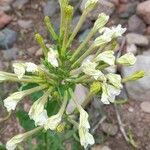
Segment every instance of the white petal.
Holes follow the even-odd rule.
[[[136,58],[133,53],[128,53],[124,55],[117,59],[117,61],[118,63],[126,66],[130,66],[135,64],[136,60]]]
[[[115,61],[115,59],[114,52],[112,51],[106,51],[101,53],[95,58],[96,63],[97,62],[102,61],[110,65],[114,65]]]
[[[110,83],[117,88],[122,88],[121,80],[121,76],[118,74],[109,73],[108,75],[107,73],[107,77]]]
[[[57,67],[59,66],[58,61],[57,59],[58,55],[57,51],[56,51],[51,48],[50,47],[50,51],[48,53],[48,61],[52,66],[56,68]]]
[[[49,117],[44,127],[47,131],[47,129],[55,130],[60,123],[62,118],[62,117],[59,113],[55,115],[50,117],[50,119]]]
[[[18,77],[20,80],[22,78],[25,73],[25,65],[22,63],[15,63],[13,64],[14,72]]]
[[[27,62],[25,63],[26,67],[26,71],[28,72],[32,72],[33,73],[38,71],[38,66],[36,64],[29,62]]]

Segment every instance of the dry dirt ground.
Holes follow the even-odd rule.
[[[18,32],[18,39],[15,45],[16,45],[23,54],[20,59],[39,61],[39,57],[35,58],[34,54],[29,53],[27,50],[29,48],[36,45],[36,43],[34,39],[34,34],[37,30],[39,32],[46,37],[47,33],[43,23],[43,16],[42,7],[43,1],[39,0],[33,0],[28,4],[21,10],[12,10],[11,14],[12,14],[14,19],[13,20],[9,26],[12,29]],[[149,114],[144,113],[140,108],[140,103],[135,100],[130,100],[127,104],[120,106],[120,114],[125,127],[126,131],[131,130],[134,136],[135,142],[136,142],[138,146],[137,150],[150,150],[150,118]],[[23,130],[18,124],[18,122],[13,115],[9,120],[2,124],[0,124],[0,142],[4,142],[5,143],[9,138],[18,133],[23,131]],[[121,132],[118,132],[116,136],[110,136],[104,135],[106,136],[103,144],[108,146],[113,150],[130,150],[134,149],[133,147],[126,143],[123,137],[122,136]],[[117,124],[116,113],[115,115],[114,107],[112,106],[106,106],[105,105],[104,110],[106,113],[107,117],[107,121],[113,123]],[[34,26],[29,30],[24,30],[19,27],[16,22],[19,19],[29,19],[33,20],[34,24]],[[10,90],[14,90],[17,86],[11,84],[11,86],[6,85],[1,87],[1,90],[6,89],[10,92]],[[2,112],[2,107],[0,107],[0,116],[2,117],[4,114],[3,110]],[[8,92],[1,94],[5,97]],[[97,132],[101,132],[99,128],[98,127]],[[5,68],[5,64],[3,64],[4,66],[3,67]],[[3,59],[0,60],[3,61]],[[57,13],[56,16],[57,18]],[[27,107],[29,106],[24,106]]]

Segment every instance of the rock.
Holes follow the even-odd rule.
[[[150,35],[150,27],[149,25],[146,29],[146,34]]]
[[[136,71],[142,70],[145,71],[145,77],[142,78],[142,79],[135,81],[129,82],[125,84],[126,88],[129,98],[139,101],[150,101],[150,71],[150,56],[146,55],[148,56],[142,55],[138,55],[137,57],[137,61],[134,66],[126,67],[122,67],[122,73],[123,77],[126,77],[130,75]]]
[[[22,7],[30,1],[28,0],[16,0],[12,5],[14,8],[20,9],[24,8]]]
[[[140,35],[140,33],[143,34],[145,30],[146,26],[142,19],[141,19],[136,15],[134,15],[130,17],[128,21],[128,31],[131,32],[139,33]]]
[[[150,50],[146,50],[148,51],[144,51],[143,54],[143,55],[148,56],[150,56]]]
[[[95,20],[98,16],[100,13],[104,13],[110,16],[112,15],[115,9],[115,5],[112,3],[106,0],[98,0],[98,2],[96,6],[90,14],[89,15],[91,16],[89,16],[91,20]],[[80,7],[81,11],[83,12],[85,4],[87,0],[83,0]]]
[[[37,49],[37,53],[36,51],[35,56],[39,57],[43,55],[43,51],[41,47],[38,51]]]
[[[143,102],[142,102],[140,106],[143,112],[150,113],[150,102],[145,102],[147,101]]]
[[[92,147],[91,150],[111,150],[108,146],[96,145]]]
[[[31,20],[18,20],[18,25],[23,28],[26,29],[31,28],[33,25],[33,21]]]
[[[118,126],[114,125],[110,123],[102,123],[101,126],[102,131],[107,134],[113,136],[117,134],[118,130]]]
[[[122,3],[126,3],[125,4],[129,2],[129,0],[119,0],[121,4]]]
[[[135,14],[137,5],[137,2],[133,2],[135,3],[131,3],[123,4],[119,5],[119,11],[118,9],[119,13],[119,17],[122,18],[128,18],[132,15]]]
[[[134,44],[138,46],[148,46],[149,42],[148,38],[145,36],[139,34],[133,33],[128,33],[126,36],[126,40],[128,44]]]
[[[0,11],[0,29],[7,25],[8,24],[9,24],[12,18],[5,13]]]
[[[135,56],[137,53],[137,46],[134,44],[130,44],[132,45],[127,45],[126,50],[128,52],[130,52],[134,54]]]
[[[12,46],[16,40],[17,38],[17,33],[14,31],[10,29],[6,28],[0,31],[0,48],[3,49],[7,49],[11,47],[12,47]]]
[[[56,13],[57,9],[57,2],[54,0],[50,0],[52,1],[49,1],[45,4],[43,8],[43,12],[45,16],[50,16],[51,17]]]
[[[29,52],[29,56],[31,54],[34,54],[38,51],[39,47],[38,46],[34,46],[32,47],[27,49],[27,51]]]
[[[145,1],[141,3],[137,6],[137,14],[142,17],[147,24],[150,24],[150,0],[146,0],[148,1]]]
[[[75,89],[75,92],[74,92],[76,96],[77,100],[79,104],[83,104],[82,103],[86,97],[87,95],[87,89],[83,86],[80,84],[78,84]],[[69,114],[73,112],[73,111],[76,107],[76,106],[73,101],[74,100],[70,100],[68,106],[67,107],[67,111]]]
[[[15,48],[7,49],[9,50],[4,50],[2,51],[4,59],[8,61],[13,60],[15,60],[17,58],[19,51],[18,49],[14,47]]]
[[[2,6],[0,3],[0,11],[7,12],[11,10],[11,8],[9,4],[4,4],[6,3],[2,4]]]

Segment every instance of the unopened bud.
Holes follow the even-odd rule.
[[[130,81],[135,81],[139,79],[144,77],[145,73],[144,71],[138,71],[134,73],[128,77],[123,79],[122,82],[124,83]]]
[[[86,4],[85,5],[85,9],[92,10],[95,6],[98,1],[99,0],[87,0]]]
[[[100,90],[101,92],[102,84],[99,82],[93,82],[93,83],[90,87],[90,93],[94,95],[95,94],[97,94]]]

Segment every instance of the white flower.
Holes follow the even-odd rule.
[[[136,56],[135,58],[134,54],[129,52],[129,53],[126,54],[117,59],[117,61],[118,63],[123,65],[128,66],[134,65],[136,61]]]
[[[44,110],[45,103],[43,103],[41,99],[38,99],[38,100],[34,102],[30,109],[29,114],[30,119],[33,119],[34,120],[36,125],[41,125],[45,124],[45,123],[48,118],[46,110]]]
[[[17,148],[17,144],[18,144],[24,140],[24,135],[22,134],[15,136],[6,143],[6,149],[9,150],[15,150],[16,146]]]
[[[42,112],[32,117],[34,118],[31,118],[35,121],[35,125],[38,126],[42,126],[46,124],[48,119],[47,111],[44,109]]]
[[[88,58],[85,62],[84,60],[81,66],[82,71],[86,74],[93,77],[95,80],[98,80],[99,78],[103,80],[104,76],[102,72],[100,70],[96,70],[97,63],[93,62],[91,62]]]
[[[36,64],[29,62],[26,62],[25,64],[27,73],[28,72],[32,72],[33,73],[38,71],[38,66]]]
[[[99,14],[98,18],[94,24],[94,28],[99,29],[103,27],[108,21],[109,20],[109,16],[105,15],[107,14],[102,13],[100,14]]]
[[[113,86],[106,83],[103,83],[102,86],[102,92],[101,101],[105,104],[110,104],[110,102],[114,102],[116,96],[120,94],[121,90]]]
[[[87,0],[87,2],[85,4],[85,9],[89,8],[87,7],[92,7],[93,8],[98,1],[99,0]]]
[[[88,145],[93,145],[95,142],[93,136],[89,133],[90,125],[88,119],[89,115],[88,114],[80,105],[79,108],[80,115],[79,122],[79,132],[80,142],[82,146],[84,146],[85,149]]]
[[[122,35],[126,30],[126,28],[122,28],[121,25],[119,25],[116,27],[109,28],[105,27],[99,30],[100,33],[104,33],[101,35],[97,38],[96,38],[94,42],[95,46],[99,46],[106,43],[110,42],[113,38],[117,38],[121,36],[122,36]]]
[[[15,110],[17,103],[24,97],[24,93],[22,92],[17,92],[15,93],[14,93],[4,100],[4,105],[7,109],[8,112],[12,111],[10,110]]]
[[[107,78],[111,84],[117,88],[122,88],[121,80],[121,76],[117,74],[109,73],[108,75],[107,73]]]
[[[52,66],[56,68],[57,67],[59,66],[58,61],[57,59],[58,55],[57,51],[56,51],[51,48],[50,47],[48,54],[48,61]]]
[[[60,123],[62,119],[62,115],[59,113],[55,115],[54,115],[47,119],[47,122],[46,122],[44,127],[46,131],[48,129],[52,130],[56,130],[57,127]]]
[[[84,145],[85,150],[86,149],[88,145],[93,145],[95,142],[93,135],[92,136],[86,128],[81,128],[83,127],[79,128],[79,132],[80,142],[83,147]]]
[[[25,65],[22,63],[15,63],[13,64],[14,72],[18,77],[20,79],[24,76],[25,72]]]
[[[79,124],[79,128],[83,127],[87,129],[91,128],[90,127],[90,125],[88,119],[89,116],[87,112],[86,112],[81,106],[79,110],[80,112]]]
[[[115,59],[114,52],[112,51],[106,51],[101,53],[93,60],[96,62],[102,61],[110,65],[110,66],[114,65],[115,61]]]

